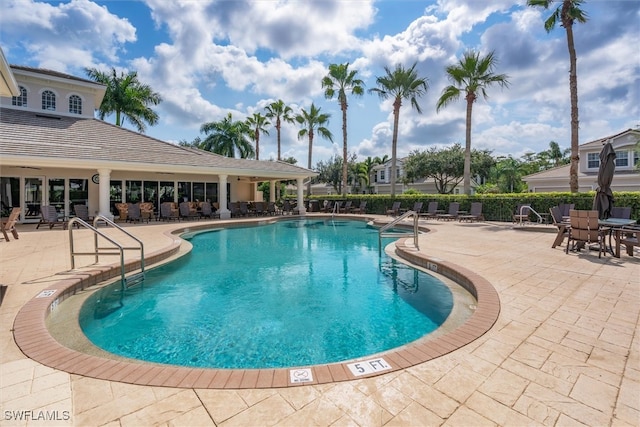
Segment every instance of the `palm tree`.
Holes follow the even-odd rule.
[[[358,96],[362,96],[364,92],[364,82],[360,79],[356,78],[357,70],[348,71],[349,63],[343,64],[329,64],[329,74],[322,79],[322,86],[325,90],[325,98],[332,99],[336,94],[342,113],[343,152],[343,162],[342,179],[345,184],[342,192],[344,197],[346,195],[348,166],[347,163],[348,150],[347,145],[347,111],[348,107],[347,96],[347,92],[351,92],[352,95]]]
[[[267,135],[269,135],[268,129],[266,127],[270,125],[270,123],[267,118],[260,113],[252,113],[254,114],[246,119],[247,125],[253,129],[253,133],[251,137],[252,140],[255,141],[255,156],[256,160],[259,160],[259,143],[260,133]]]
[[[99,109],[98,115],[101,121],[108,115],[115,113],[115,126],[122,126],[126,118],[134,125],[140,133],[144,133],[146,128],[145,122],[152,126],[157,124],[159,117],[150,107],[150,105],[158,105],[162,100],[160,95],[152,90],[150,86],[140,82],[137,77],[137,72],[132,71],[125,75],[122,71],[118,77],[114,67],[110,73],[100,71],[95,68],[86,68],[85,71],[90,79],[106,86],[106,91]]]
[[[562,0],[560,5],[544,23],[545,30],[548,32],[552,31],[558,23],[565,28],[570,61],[569,82],[571,109],[571,141],[570,182],[570,188],[571,192],[578,192],[579,138],[578,101],[577,74],[577,62],[573,34],[573,26],[574,22],[585,23],[587,20],[587,14],[579,7],[584,3],[583,0]],[[541,7],[548,10],[554,2],[553,0],[528,0],[526,5],[536,7]]]
[[[275,117],[275,126],[277,133],[277,160],[281,160],[281,127],[282,121],[289,123],[293,123],[294,119],[292,116],[293,112],[290,106],[286,106],[282,100],[279,100],[272,103],[265,107],[266,113],[266,117],[273,120]]]
[[[418,77],[415,68],[417,64],[415,63],[408,70],[398,64],[393,72],[387,67],[385,67],[386,75],[376,78],[377,88],[373,88],[368,91],[371,93],[377,93],[381,99],[385,100],[389,98],[393,98],[393,111],[394,119],[392,143],[391,166],[391,197],[395,197],[395,192],[397,149],[399,114],[403,99],[409,99],[413,108],[419,113],[421,113],[421,109],[416,99],[425,94],[428,89],[428,83],[427,79]]]
[[[471,192],[470,180],[471,176],[471,129],[472,107],[480,93],[485,99],[489,98],[485,89],[495,83],[506,88],[509,84],[507,74],[494,74],[493,70],[497,62],[493,51],[482,58],[479,53],[474,51],[467,51],[457,65],[448,66],[445,70],[452,85],[445,87],[437,103],[437,111],[455,101],[464,93],[466,101],[466,131],[463,182],[463,190],[468,196]]]
[[[218,122],[209,122],[202,125],[200,131],[207,135],[198,148],[216,153],[228,157],[235,157],[236,151],[238,151],[241,158],[249,158],[253,157],[255,153],[253,148],[248,139],[252,132],[252,130],[245,121],[233,121],[231,112],[226,117]]]
[[[298,133],[298,138],[300,139],[305,136],[307,136],[309,141],[308,162],[308,168],[311,169],[312,165],[312,150],[314,134],[316,131],[321,136],[331,141],[333,137],[331,132],[325,127],[328,123],[330,116],[330,114],[320,113],[320,108],[317,107],[312,103],[308,113],[303,107],[300,114],[296,115],[295,119],[303,128]],[[307,190],[307,196],[311,195],[311,180],[309,180]]]

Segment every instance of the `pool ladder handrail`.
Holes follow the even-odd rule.
[[[340,203],[336,202],[337,203],[334,203],[332,210],[332,218],[337,214],[339,214],[339,211]]]
[[[520,225],[525,225],[523,224],[527,221],[523,221],[522,217],[523,219],[525,209],[531,212],[538,217],[538,224],[542,224],[544,221],[541,215],[530,205],[524,205],[520,207],[520,213],[519,211],[518,221]]]
[[[97,215],[94,219],[92,225],[77,217],[72,218],[68,224],[70,247],[71,270],[75,270],[75,256],[81,256],[94,255],[96,265],[99,261],[99,255],[120,255],[121,282],[121,286],[123,290],[127,288],[143,281],[145,275],[144,246],[142,241],[108,218],[102,215]],[[74,226],[81,226],[92,231],[94,238],[94,252],[76,252],[74,249],[74,243],[73,230]],[[129,247],[124,246],[105,234],[99,231],[97,227],[99,221],[104,222],[107,226],[111,226],[117,229],[138,243],[140,247],[134,246]],[[124,250],[140,250],[140,272],[133,274],[127,278],[125,269]],[[116,247],[99,246],[98,237],[102,237]]]
[[[419,250],[418,238],[419,230],[418,224],[419,216],[418,212],[411,210],[407,211],[389,223],[386,224],[379,229],[379,247],[381,250],[382,238],[385,237],[395,237],[413,235],[414,245],[417,250]],[[410,216],[414,217],[413,218],[413,232],[388,232],[388,230]]]

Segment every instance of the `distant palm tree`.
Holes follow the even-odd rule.
[[[137,72],[133,71],[125,75],[122,71],[118,77],[114,67],[110,73],[100,71],[95,68],[86,68],[85,71],[90,79],[106,86],[106,91],[99,109],[98,117],[102,120],[109,115],[115,113],[115,126],[123,126],[125,119],[129,120],[137,129],[139,133],[144,133],[146,129],[145,122],[152,126],[158,123],[158,115],[151,109],[149,105],[158,105],[162,100],[160,95],[152,90],[150,86],[140,82],[137,77]]]
[[[472,106],[480,93],[487,100],[486,88],[495,83],[503,87],[509,86],[508,76],[504,74],[493,74],[493,70],[497,62],[493,51],[482,58],[479,53],[474,51],[467,51],[457,65],[447,66],[446,72],[452,85],[445,87],[437,103],[437,111],[455,101],[464,93],[466,101],[466,132],[463,180],[463,193],[469,195],[471,191],[470,179],[471,175],[471,140]]]
[[[303,128],[298,133],[298,137],[299,139],[307,136],[309,141],[308,160],[308,168],[311,169],[312,165],[312,148],[314,135],[316,131],[321,136],[331,141],[333,137],[331,132],[325,127],[328,123],[330,116],[330,114],[320,113],[320,108],[316,107],[313,102],[308,113],[303,107],[300,114],[296,115],[295,119]],[[307,196],[311,195],[311,180],[308,181]]]
[[[216,122],[209,122],[202,125],[200,131],[207,135],[198,148],[216,153],[228,157],[235,157],[236,151],[239,153],[241,158],[249,158],[253,157],[255,153],[253,148],[248,139],[252,131],[245,121],[233,121],[231,112],[226,117],[220,121]]]
[[[275,117],[275,126],[277,133],[277,160],[281,160],[281,127],[282,121],[289,123],[293,123],[294,119],[292,116],[293,112],[290,106],[286,106],[282,100],[279,100],[272,103],[265,107],[266,113],[266,117],[273,120]]]
[[[259,160],[259,144],[260,134],[270,135],[266,127],[270,125],[270,123],[267,118],[260,113],[254,113],[252,116],[248,117],[246,121],[248,126],[253,129],[253,133],[251,138],[255,143],[255,156],[256,160]]]
[[[343,64],[329,64],[329,74],[322,79],[322,86],[325,90],[325,98],[332,99],[336,94],[342,113],[343,152],[343,162],[342,179],[345,184],[342,189],[343,196],[346,195],[348,166],[347,163],[348,150],[347,143],[347,111],[348,107],[347,96],[347,92],[351,92],[352,95],[361,96],[364,94],[364,82],[360,79],[356,78],[357,71],[348,69],[349,63]]]
[[[585,2],[582,0],[560,0],[561,4],[544,23],[545,30],[550,33],[558,23],[565,28],[570,61],[569,82],[571,105],[571,141],[570,182],[570,188],[571,192],[578,192],[579,188],[578,177],[579,155],[579,130],[578,99],[577,76],[577,58],[574,44],[573,27],[574,22],[585,23],[587,20],[587,14],[579,7]],[[528,0],[526,5],[534,7],[541,7],[545,9],[549,9],[553,3],[558,3],[558,0]]]
[[[376,78],[377,88],[373,88],[368,91],[371,93],[377,93],[381,99],[385,100],[389,98],[393,98],[393,111],[394,119],[392,143],[391,166],[391,197],[395,197],[396,167],[399,114],[403,99],[409,99],[412,105],[418,113],[421,113],[421,109],[416,99],[425,94],[428,89],[428,83],[427,79],[418,77],[415,69],[416,65],[415,62],[413,66],[407,69],[398,64],[393,72],[387,67],[385,67],[386,75]]]

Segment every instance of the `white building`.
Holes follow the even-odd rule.
[[[594,190],[598,187],[597,178],[600,163],[599,155],[605,142],[610,141],[616,153],[616,168],[611,187],[612,191],[640,191],[640,171],[636,166],[639,161],[639,153],[636,147],[636,143],[640,138],[640,131],[629,129],[618,134],[606,137],[580,145],[579,150],[579,165],[578,176],[579,192],[585,192]],[[522,178],[527,184],[530,192],[570,192],[569,179],[569,164],[554,168],[526,176]]]
[[[307,169],[283,162],[228,158],[208,152],[175,145],[95,119],[94,111],[100,106],[106,87],[92,81],[53,71],[8,65],[3,53],[0,57],[0,199],[3,217],[13,207],[22,207],[21,222],[38,222],[41,205],[55,205],[60,215],[70,216],[76,203],[87,204],[91,214],[112,215],[115,202],[153,202],[157,209],[163,201],[209,201],[219,204],[221,218],[229,217],[228,202],[260,200],[261,193],[257,195],[257,182],[270,181],[270,197],[274,202],[276,181],[295,180],[298,184],[298,206],[303,206],[303,181],[317,173]]]

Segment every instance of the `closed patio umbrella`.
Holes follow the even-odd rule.
[[[608,140],[604,145],[600,153],[599,158],[600,162],[598,176],[597,180],[598,184],[593,204],[593,210],[598,210],[599,214],[599,219],[605,219],[609,218],[614,201],[611,189],[611,184],[615,170],[615,163],[616,155],[611,143]]]

